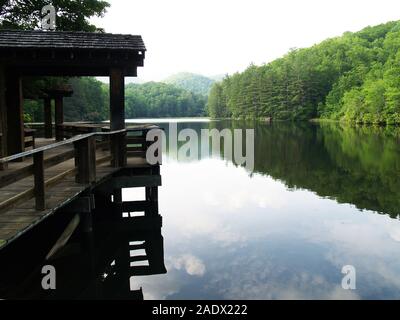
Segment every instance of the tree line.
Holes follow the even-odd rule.
[[[330,39],[309,48],[301,49],[292,49],[287,55],[268,64],[260,66],[250,65],[244,72],[225,77],[224,81],[214,84],[211,90],[208,101],[208,112],[212,118],[271,118],[281,120],[305,120],[317,118],[352,121],[357,123],[390,124],[400,124],[400,56],[398,52],[400,48],[400,22],[390,22],[373,27],[368,27],[357,33],[346,32],[343,36]]]
[[[206,115],[206,97],[174,86],[162,83],[150,82],[143,84],[127,84],[125,91],[125,112],[127,118],[166,117],[197,117]],[[66,122],[81,121],[92,121],[96,122],[109,120],[109,85],[101,82],[93,78],[85,77],[83,78],[72,78],[67,80],[71,85],[74,92],[73,97],[64,98],[64,117]],[[25,120],[28,122],[43,122],[43,101],[40,99],[31,99],[24,102],[24,108]],[[25,92],[29,92],[30,86],[25,86]],[[51,82],[56,81],[52,79],[45,79]],[[26,84],[33,84],[30,80]],[[34,87],[39,83],[36,80]],[[41,86],[47,86],[44,82]]]
[[[205,109],[207,98],[200,94],[196,94],[190,91],[176,87],[176,86],[163,83],[151,82],[143,84],[130,84],[126,86],[125,94],[126,110],[126,118],[165,117],[189,117],[206,116],[206,109]]]
[[[142,117],[179,117],[202,116],[206,114],[205,107],[207,98],[200,92],[206,92],[211,84],[211,80],[195,75],[184,74],[178,78],[169,79],[177,84],[150,83],[139,85],[130,84],[126,88],[126,116],[131,118]],[[71,84],[75,94],[70,98],[65,98],[65,121],[100,121],[109,119],[109,87],[93,78],[54,78],[50,77],[34,78],[23,78],[24,88],[24,96],[32,98],[24,100],[24,116],[26,122],[43,122],[43,100],[33,97],[40,97],[42,92],[46,89],[69,83]],[[107,1],[98,0],[86,1],[41,0],[30,1],[24,0],[18,1],[8,0],[2,2],[0,6],[0,29],[19,29],[26,30],[39,29],[41,22],[41,10],[43,6],[51,4],[55,6],[57,13],[57,30],[68,31],[103,32],[103,30],[90,23],[90,18],[94,16],[103,16],[106,12],[110,5]]]

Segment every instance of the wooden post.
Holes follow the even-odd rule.
[[[146,211],[145,212],[146,216],[148,215],[152,216],[156,216],[159,214],[158,193],[158,187],[146,187],[146,199],[150,204],[150,208]],[[160,175],[160,167],[161,166],[158,165],[151,167],[151,175]]]
[[[6,94],[5,85],[5,78],[4,69],[0,64],[0,158],[6,157],[8,153],[7,152],[7,112],[5,100],[5,92]],[[4,170],[8,168],[6,164],[0,164],[0,170]]]
[[[55,99],[55,115],[56,135],[56,139],[57,141],[61,141],[64,139],[62,130],[60,127],[64,122],[64,118],[63,101],[63,97],[61,96],[56,96]]]
[[[145,188],[146,192],[146,203],[147,201],[150,205],[145,211],[145,215],[148,216],[154,216],[158,215],[159,211],[158,204],[158,187],[147,187]]]
[[[111,131],[125,129],[125,87],[124,74],[122,70],[114,68],[110,70],[110,127]],[[126,148],[125,133],[120,135],[111,137],[111,151],[113,159],[112,164],[113,167],[122,167],[126,165]]]
[[[7,125],[8,155],[12,155],[20,153],[25,151],[24,133],[23,112],[23,103],[22,84],[19,75],[8,72],[6,80],[6,96],[7,118]]]
[[[124,133],[120,134],[115,134],[111,136],[110,141],[110,148],[112,157],[111,166],[115,168],[123,167],[126,166],[127,162],[127,154],[126,139],[126,135],[127,134]]]
[[[82,227],[82,231],[85,233],[91,233],[93,230],[93,217],[92,213],[80,213],[81,223]]]
[[[34,186],[35,200],[35,204],[36,210],[41,211],[45,210],[46,206],[45,201],[45,191],[44,168],[44,157],[43,152],[40,152],[33,155],[34,163]]]
[[[111,131],[119,130],[125,128],[125,86],[124,75],[121,69],[111,69],[110,74],[110,111]]]
[[[113,196],[114,201],[112,202],[117,203],[122,203],[122,189],[114,189]]]
[[[81,140],[75,143],[75,160],[76,166],[78,171],[76,177],[76,183],[87,184],[94,182],[96,179],[96,141],[95,136],[93,136],[83,140]]]
[[[45,138],[48,139],[52,139],[53,137],[53,130],[52,117],[51,98],[48,97],[44,99],[44,112],[45,132]]]

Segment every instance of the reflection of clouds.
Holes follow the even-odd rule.
[[[164,186],[160,190],[160,207],[164,220],[163,232],[166,239],[166,253],[177,258],[166,260],[170,273],[161,281],[143,284],[144,293],[156,298],[174,297],[187,290],[206,290],[227,299],[347,299],[393,297],[400,292],[400,222],[368,211],[358,212],[354,206],[339,204],[332,200],[322,199],[310,192],[304,190],[288,191],[282,183],[269,178],[256,175],[251,179],[242,168],[236,168],[218,160],[208,160],[194,164],[182,164],[170,163],[162,169]],[[342,267],[349,264],[357,268],[357,291],[349,291],[341,289]],[[270,241],[279,238],[291,244],[283,248],[281,241]],[[195,277],[183,277],[186,273]],[[207,277],[201,277],[207,272]],[[194,253],[185,255],[180,253]]]
[[[142,287],[145,300],[163,300],[167,299],[175,294],[179,293],[181,289],[187,285],[187,279],[182,278],[179,273],[180,270],[184,270],[188,275],[198,278],[202,277],[206,272],[206,267],[200,259],[190,254],[186,254],[175,257],[166,257],[166,265],[168,272],[166,275],[135,276],[130,279],[132,290],[138,290]]]
[[[325,299],[330,300],[360,300],[361,298],[357,295],[356,291],[349,290],[345,290],[341,287],[340,286],[336,286],[333,290],[329,292]]]
[[[206,268],[203,262],[198,258],[192,255],[188,254],[174,258],[172,256],[170,262],[173,267],[178,270],[184,269],[189,275],[194,276],[198,276],[200,277],[204,275],[206,271]]]
[[[180,280],[172,275],[155,275],[151,276],[135,276],[130,279],[132,289],[137,290],[143,287],[143,294],[145,300],[164,300],[175,293],[178,292],[182,284]]]
[[[341,286],[340,275],[337,279],[336,283],[329,280],[323,275],[323,266],[319,272],[314,274],[311,272],[301,268],[294,270],[287,264],[276,264],[272,256],[266,258],[259,254],[259,249],[254,247],[255,252],[246,257],[237,256],[230,264],[231,268],[221,267],[221,260],[214,265],[216,269],[211,275],[211,280],[207,285],[209,290],[213,292],[216,291],[225,299],[232,300],[266,299],[264,300],[305,300],[312,299],[341,300],[339,299],[349,300],[360,299],[357,291],[344,290]]]
[[[246,225],[253,225],[248,219],[255,215],[259,216],[260,212],[264,211],[266,218],[286,204],[285,196],[286,190],[284,184],[278,184],[271,179],[256,175],[251,179],[245,170],[219,160],[207,160],[193,164],[170,163],[162,173],[164,184],[160,191],[160,197],[159,201],[162,209],[164,204],[170,204],[164,208],[172,212],[163,212],[167,218],[166,227],[173,229],[174,235],[178,233],[184,238],[203,237],[215,242],[224,247],[242,243],[247,240],[248,232],[243,232],[239,229]],[[240,181],[240,184],[229,182],[231,181]],[[265,232],[264,227],[261,233]]]
[[[345,220],[341,221],[333,220],[327,220],[324,222],[323,229],[310,240],[316,243],[329,242],[330,244],[325,255],[326,259],[339,268],[347,264],[354,265],[357,271],[358,277],[362,281],[358,281],[362,286],[369,287],[372,293],[376,288],[376,293],[383,288],[391,289],[398,292],[400,287],[400,262],[398,258],[400,254],[399,240],[400,230],[400,221],[391,219],[390,217],[364,212],[359,215],[353,216],[353,220]]]
[[[396,220],[396,222],[393,221],[395,220],[391,220],[387,222],[387,227],[389,231],[389,234],[392,239],[397,242],[400,242],[400,220]]]
[[[195,194],[190,193],[186,194],[186,187],[183,185],[177,185],[175,190],[164,190],[176,193],[178,190],[186,196],[190,197],[192,196],[205,205],[214,206],[223,206],[224,210],[228,210],[232,213],[240,213],[249,206],[257,205],[263,208],[279,208],[287,204],[282,192],[286,190],[284,184],[279,184],[271,178],[263,176],[255,175],[251,179],[245,169],[236,167],[231,164],[227,164],[222,161],[209,159],[199,163],[182,165],[183,164],[172,163],[168,165],[168,171],[174,173],[175,179],[169,179],[168,172],[163,173],[165,187],[171,183],[171,189],[173,181],[176,181],[176,171],[182,177],[193,177],[195,171],[201,172],[201,175],[196,175],[194,182],[191,178],[191,182],[197,184],[189,186],[200,192]],[[232,183],[229,181],[240,181],[242,184]],[[186,204],[183,198],[182,203]]]
[[[381,258],[389,256],[395,252],[400,253],[399,241],[400,231],[400,221],[385,216],[363,212],[358,215],[353,215],[353,219],[340,220],[336,219],[324,220],[319,229],[310,236],[309,240],[315,243],[327,242],[336,244],[333,248],[339,248],[353,255],[364,255],[373,256]]]

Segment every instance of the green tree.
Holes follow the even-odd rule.
[[[283,120],[305,120],[317,117],[371,124],[400,124],[400,53],[400,22],[390,22],[385,24],[367,28],[355,33],[347,32],[343,36],[327,40],[310,48],[292,50],[283,57],[263,66],[252,65],[243,72],[225,78],[220,85],[215,86],[209,97],[210,116],[229,114],[235,118],[257,118],[270,117]]]
[[[70,31],[85,31],[92,32],[101,30],[89,22],[89,18],[96,16],[100,17],[104,15],[107,9],[110,5],[107,1],[93,0],[86,1],[80,0],[22,0],[3,0],[0,11],[0,29],[23,29],[30,30],[39,28],[41,24],[41,9],[46,5],[52,4],[56,8],[57,14],[57,30]]]

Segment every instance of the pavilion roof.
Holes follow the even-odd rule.
[[[79,49],[83,50],[87,49],[96,50],[110,50],[147,51],[141,36],[135,35],[114,34],[106,33],[74,32],[52,31],[42,31],[36,30],[32,31],[14,30],[0,30],[0,49],[5,48],[42,49]]]

